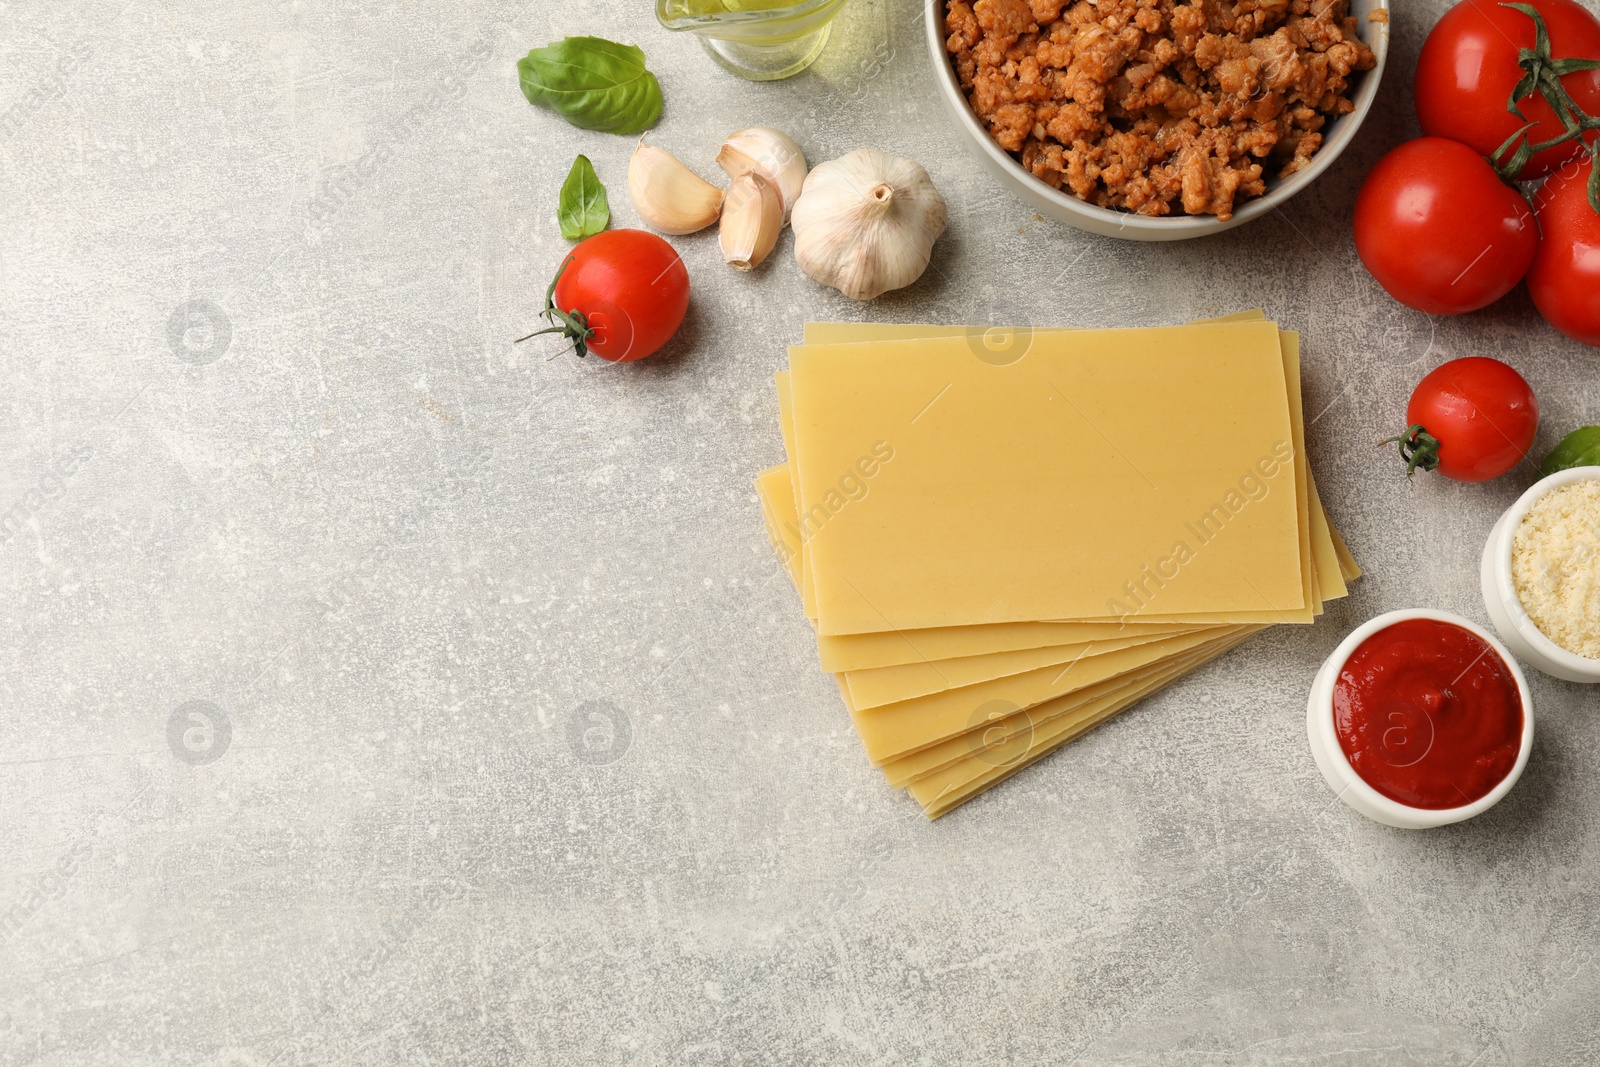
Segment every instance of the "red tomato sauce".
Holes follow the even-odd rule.
[[[1381,794],[1403,804],[1424,809],[1446,809],[1466,805],[1485,796],[1510,773],[1519,755],[1524,713],[1517,683],[1499,654],[1474,633],[1451,623],[1426,618],[1397,622],[1369,636],[1352,653],[1340,671],[1332,696],[1335,727],[1344,754],[1359,776]]]

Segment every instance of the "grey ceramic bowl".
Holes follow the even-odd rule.
[[[1227,222],[1208,215],[1152,217],[1095,206],[1046,184],[1024,169],[1019,161],[998,146],[972,111],[962,91],[945,47],[944,16],[945,0],[925,0],[925,36],[941,98],[981,163],[1005,185],[1038,211],[1081,230],[1122,239],[1146,241],[1181,240],[1213,234],[1238,226],[1274,210],[1316,180],[1352,141],[1374,101],[1387,58],[1390,28],[1386,16],[1381,22],[1368,18],[1374,10],[1388,13],[1388,0],[1352,0],[1351,8],[1360,25],[1363,38],[1376,55],[1376,67],[1362,74],[1354,89],[1354,111],[1331,122],[1324,129],[1325,141],[1307,167],[1283,180],[1269,180],[1266,195],[1244,202]]]

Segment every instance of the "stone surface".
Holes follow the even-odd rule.
[[[1269,1064],[1586,1064],[1600,1059],[1600,805],[1594,692],[1534,677],[1540,734],[1523,783],[1476,822],[1420,835],[1381,828],[1333,802],[1305,749],[1302,702],[1316,666],[1352,625],[1384,609],[1429,604],[1484,621],[1475,564],[1490,523],[1531,480],[1528,467],[1487,487],[1403,479],[1373,442],[1400,426],[1404,396],[1426,366],[1469,352],[1501,355],[1525,371],[1546,411],[1539,449],[1600,413],[1596,356],[1545,328],[1521,291],[1487,312],[1434,322],[1396,306],[1359,267],[1347,224],[1358,179],[1385,149],[1414,134],[1408,75],[1440,0],[1399,6],[1390,76],[1361,139],[1321,182],[1279,215],[1181,247],[1115,243],[1040,220],[976,169],[935,99],[914,3],[853,0],[821,62],[790,82],[755,86],[724,75],[691,39],[659,30],[645,2],[167,3],[140,0],[0,4],[0,509],[23,509],[0,558],[0,1064]],[[1170,322],[1256,306],[1304,333],[1313,458],[1329,507],[1369,574],[1318,626],[1272,631],[942,821],[929,825],[866,764],[763,532],[751,475],[782,457],[770,377],[806,318],[1126,325]],[[623,185],[632,139],[573,130],[522,101],[512,64],[528,48],[579,31],[642,44],[668,105],[653,138],[705,172],[723,134],[750,123],[794,130],[814,161],[870,144],[923,160],[952,208],[932,271],[913,289],[858,306],[798,275],[787,233],[768,268],[742,276],[721,265],[713,234],[677,240],[696,284],[692,317],[666,355],[621,369],[519,345],[566,245],[553,222],[557,185],[580,150],[609,185],[616,224],[637,224]]]

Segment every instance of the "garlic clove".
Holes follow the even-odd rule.
[[[772,128],[754,127],[735,132],[726,139],[715,160],[734,179],[747,172],[753,171],[760,174],[774,185],[781,199],[783,221],[787,222],[807,175],[807,164],[799,145],[785,134]]]
[[[718,218],[722,206],[723,192],[701,178],[670,153],[654,146],[641,143],[631,157],[628,172],[628,190],[634,206],[647,225],[660,232],[672,235],[693,233],[708,226]]]
[[[892,156],[874,149],[860,149],[811,169],[790,219],[795,231],[795,256],[803,272],[816,281],[834,287],[853,299],[866,300],[917,281],[929,264],[933,244],[945,230],[948,207],[923,168],[912,160]]]
[[[737,269],[750,270],[764,260],[774,246],[783,224],[782,203],[776,187],[756,171],[747,171],[736,178],[728,191],[722,213],[719,236],[725,260]]]

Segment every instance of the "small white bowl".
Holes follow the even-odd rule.
[[[1492,635],[1470,621],[1450,613],[1426,609],[1392,611],[1376,617],[1352,631],[1325,661],[1313,683],[1308,701],[1307,730],[1312,756],[1328,785],[1345,805],[1379,823],[1406,829],[1427,829],[1466,820],[1482,813],[1500,801],[1520,778],[1531,750],[1534,726],[1533,707],[1526,679],[1508,650]],[[1453,624],[1475,634],[1499,654],[1516,683],[1523,710],[1523,727],[1517,759],[1509,773],[1485,796],[1469,804],[1449,809],[1425,809],[1403,804],[1380,793],[1357,774],[1342,750],[1334,723],[1333,694],[1340,670],[1357,647],[1374,633],[1396,623],[1413,619],[1430,619]]]
[[[1503,514],[1491,531],[1481,559],[1480,578],[1487,613],[1500,636],[1519,658],[1543,673],[1563,680],[1582,683],[1600,683],[1600,661],[1581,656],[1561,647],[1540,631],[1529,616],[1515,591],[1511,562],[1514,535],[1529,510],[1538,499],[1553,489],[1579,481],[1600,479],[1600,467],[1579,467],[1560,471],[1535,483]]]
[[[1038,179],[995,142],[970,108],[945,46],[944,15],[947,0],[924,0],[925,32],[939,93],[982,165],[1032,208],[1076,228],[1104,236],[1141,241],[1183,240],[1222,232],[1275,210],[1320,177],[1349,144],[1374,103],[1385,65],[1390,37],[1388,0],[1351,0],[1350,10],[1357,19],[1363,41],[1375,52],[1375,68],[1361,74],[1353,93],[1354,110],[1327,123],[1322,131],[1325,140],[1306,167],[1285,179],[1269,181],[1265,195],[1244,202],[1227,222],[1212,217],[1179,215],[1155,217],[1091,205]]]

